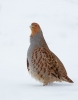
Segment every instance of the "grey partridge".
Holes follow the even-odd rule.
[[[56,81],[65,81],[70,83],[74,83],[73,82],[67,75],[66,69],[65,68],[63,64],[60,60],[49,48],[44,38],[43,33],[39,25],[40,24],[34,23],[32,23],[30,27],[31,31],[30,40],[30,45],[27,52],[27,67],[28,71],[31,75],[34,78],[39,81],[43,83],[43,85],[47,85],[49,83]]]

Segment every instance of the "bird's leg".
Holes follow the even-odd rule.
[[[48,85],[49,84],[44,82],[43,85],[44,86]]]

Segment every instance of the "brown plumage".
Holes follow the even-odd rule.
[[[32,76],[36,79],[43,83],[43,85],[47,85],[49,83],[56,81],[65,81],[70,83],[74,83],[73,82],[67,75],[67,74],[66,70],[64,66],[58,57],[52,52],[50,50],[44,38],[43,33],[40,27],[37,23],[32,23],[30,27],[31,31],[30,40],[30,44],[27,54],[27,67],[28,71],[31,75]]]

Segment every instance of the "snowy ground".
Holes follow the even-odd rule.
[[[0,100],[53,100],[78,100],[78,85],[77,87],[78,81],[78,32],[78,0],[0,0]],[[46,40],[51,50],[61,59],[64,64],[69,76],[74,82],[74,84],[70,84],[65,82],[59,83],[59,82],[51,84],[45,87],[40,83],[31,78],[31,77],[27,71],[26,66],[26,56],[27,50],[29,46],[29,40],[30,32],[29,25],[33,22],[37,22],[40,24],[44,34]]]

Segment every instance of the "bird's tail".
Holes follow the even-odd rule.
[[[71,83],[75,83],[67,76],[64,76],[62,79],[67,82]]]

